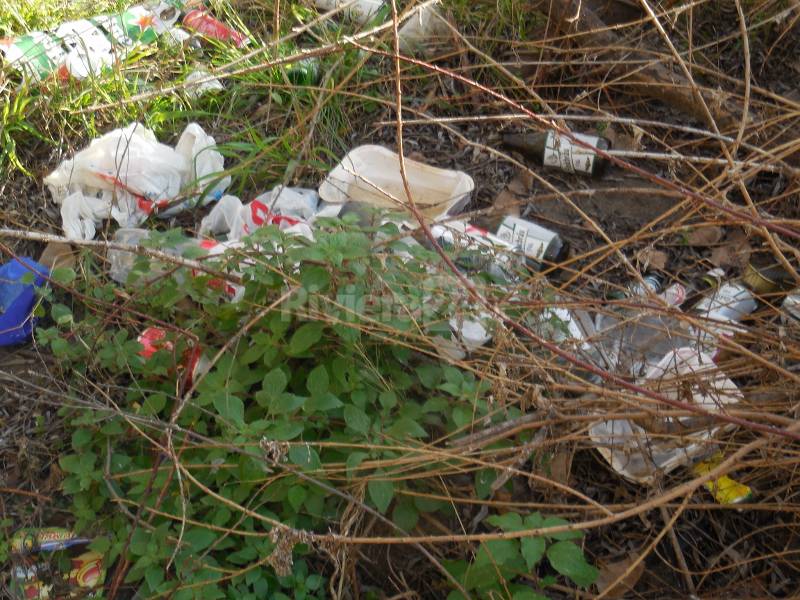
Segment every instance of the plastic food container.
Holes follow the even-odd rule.
[[[386,148],[375,145],[364,145],[351,150],[328,176],[319,188],[319,195],[324,201],[332,203],[360,202],[389,210],[408,211],[409,200],[401,177],[399,155]],[[405,168],[411,194],[416,205],[425,217],[434,220],[459,211],[468,201],[475,186],[473,179],[464,172],[438,168],[410,159],[405,159]]]

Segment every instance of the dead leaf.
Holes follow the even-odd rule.
[[[38,261],[41,264],[51,270],[62,267],[73,267],[76,263],[76,255],[70,244],[55,242],[50,242],[45,247]]]
[[[699,247],[708,247],[713,246],[721,240],[724,234],[723,228],[718,226],[707,226],[696,228],[690,231],[687,236],[687,242],[690,246]]]
[[[565,485],[569,485],[569,481],[571,470],[573,456],[572,452],[566,449],[559,449],[553,456],[549,463],[550,477],[552,480]]]
[[[494,207],[501,213],[505,215],[519,216],[519,201],[517,196],[505,189],[499,192],[494,201]]]
[[[600,593],[605,593],[616,580],[625,573],[638,558],[636,555],[632,555],[623,560],[607,564],[601,565],[599,574],[595,583]],[[613,599],[624,598],[625,594],[631,592],[635,588],[636,584],[644,572],[645,568],[644,561],[640,561],[633,569],[630,573],[626,576],[606,594],[606,597]]]
[[[746,244],[727,242],[724,245],[718,246],[713,249],[711,254],[709,260],[715,267],[726,268],[736,267],[742,269],[748,264],[752,248]]]
[[[637,256],[637,261],[641,266],[643,271],[652,270],[665,270],[668,257],[667,253],[650,247],[647,247],[640,251]]]
[[[532,177],[529,173],[522,171],[516,174],[508,184],[507,187],[508,191],[517,195],[527,195],[532,187]]]

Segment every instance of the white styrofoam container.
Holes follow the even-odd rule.
[[[355,201],[390,210],[408,210],[409,202],[400,172],[399,155],[385,147],[374,145],[364,145],[351,150],[337,166],[332,170],[319,188],[319,194],[322,200],[332,203]],[[423,215],[430,219],[436,219],[458,211],[468,201],[475,186],[473,179],[464,172],[438,168],[410,159],[405,159],[405,169],[412,198]]]

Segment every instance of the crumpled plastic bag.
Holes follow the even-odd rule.
[[[287,233],[304,237],[313,241],[313,233],[308,223],[315,215],[319,200],[316,190],[278,186],[272,190],[257,197],[249,203],[243,204],[238,198],[228,195],[224,196],[201,222],[199,235],[217,235],[226,234],[229,241],[242,239],[263,225],[274,224]]]
[[[692,426],[693,417],[680,417],[675,419],[667,418],[662,425],[672,426],[676,433],[665,435],[653,434],[631,420],[625,419],[602,420],[592,425],[589,435],[597,450],[613,469],[628,480],[644,484],[654,483],[660,473],[666,474],[682,466],[690,464],[714,450],[714,434],[731,426],[725,425],[696,428]],[[638,385],[649,385],[655,392],[674,400],[685,400],[684,395],[688,392],[691,402],[710,412],[722,412],[725,406],[742,402],[742,394],[735,383],[716,367],[711,356],[692,347],[681,347],[666,354],[658,364],[651,367]]]
[[[188,125],[174,148],[158,142],[153,132],[140,123],[132,123],[126,127],[114,130],[96,139],[72,158],[64,161],[44,180],[55,202],[60,204],[65,235],[71,239],[91,239],[104,219],[111,217],[123,227],[136,227],[155,211],[160,217],[169,217],[191,206],[204,205],[221,196],[231,181],[229,176],[223,176],[224,158],[215,148],[215,140],[194,122]]]

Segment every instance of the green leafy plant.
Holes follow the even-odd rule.
[[[430,273],[442,267],[440,257],[419,245],[375,244],[372,230],[361,230],[342,220],[319,225],[313,242],[288,237],[273,227],[262,228],[248,239],[244,248],[207,262],[208,274],[139,257],[123,297],[89,254],[79,270],[59,269],[52,274],[58,289],[45,293],[52,325],[38,329],[37,338],[81,378],[101,382],[109,400],[64,410],[72,422],[71,452],[64,452],[60,461],[78,530],[94,532],[109,561],[127,559],[126,581],[149,596],[174,592],[176,598],[238,597],[322,597],[326,579],[317,544],[354,502],[403,532],[414,530],[424,512],[448,521],[455,517],[451,503],[421,499],[446,474],[474,470],[478,497],[486,497],[494,470],[473,468],[467,457],[440,458],[429,446],[432,440],[457,432],[479,420],[503,419],[487,401],[492,382],[436,357],[436,340],[450,337],[449,327],[441,327],[458,304],[457,279]],[[470,573],[492,572],[495,586],[537,566],[544,556],[558,573],[585,587],[592,574],[571,534],[489,542],[478,547],[474,562],[455,576],[469,589],[489,590]],[[500,526],[545,527],[562,523],[536,515],[491,517],[489,523]],[[146,356],[137,337],[149,325],[170,322],[160,346]],[[236,270],[246,290],[242,302],[227,302],[219,282]],[[152,235],[146,243],[164,248],[184,241],[180,231]],[[212,364],[206,372],[194,371],[189,357],[199,354]],[[399,233],[393,224],[378,229],[391,239]],[[275,522],[300,533],[286,539]]]

